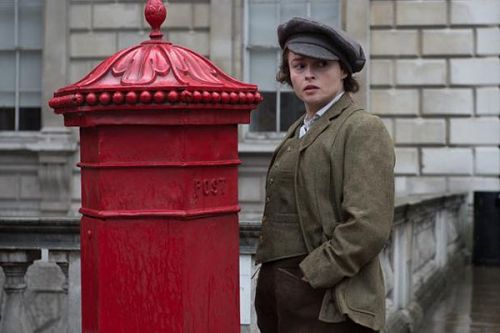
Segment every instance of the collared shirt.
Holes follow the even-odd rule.
[[[315,121],[319,119],[326,111],[330,109],[332,105],[336,103],[343,95],[345,91],[342,91],[333,98],[330,102],[314,114],[312,118],[308,118],[306,113],[306,115],[304,119],[303,124],[300,128],[299,133],[299,138],[302,138],[307,132],[311,127]]]

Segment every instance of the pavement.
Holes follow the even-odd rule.
[[[490,266],[467,266],[462,274],[457,274],[451,284],[443,296],[429,311],[417,333],[500,333],[500,267]]]

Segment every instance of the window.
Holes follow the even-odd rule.
[[[278,43],[276,31],[277,26],[295,16],[309,17],[333,26],[340,26],[340,0],[245,0],[245,80],[257,84],[264,98],[258,109],[252,112],[250,127],[250,132],[260,132],[275,133],[285,131],[304,111],[303,103],[298,99],[290,88],[275,81],[275,75],[281,60],[281,51]]]
[[[41,65],[42,33],[43,29],[42,20],[42,0],[0,0],[0,66],[1,70],[0,81],[0,130],[16,131],[21,130],[39,130],[41,125]]]

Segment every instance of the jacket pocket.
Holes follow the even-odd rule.
[[[276,273],[278,282],[276,288],[278,307],[285,312],[299,316],[304,316],[313,318],[318,316],[325,290],[312,288],[306,281],[302,280],[299,268],[290,268],[277,268]]]

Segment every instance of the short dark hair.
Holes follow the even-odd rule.
[[[278,71],[276,75],[276,80],[281,83],[285,83],[292,87],[290,75],[290,69],[288,63],[288,56],[289,52],[286,48],[282,53],[281,63]],[[340,60],[339,63],[342,69],[348,75],[343,80],[344,91],[347,92],[354,93],[358,92],[360,87],[357,81],[352,75],[344,64]]]

